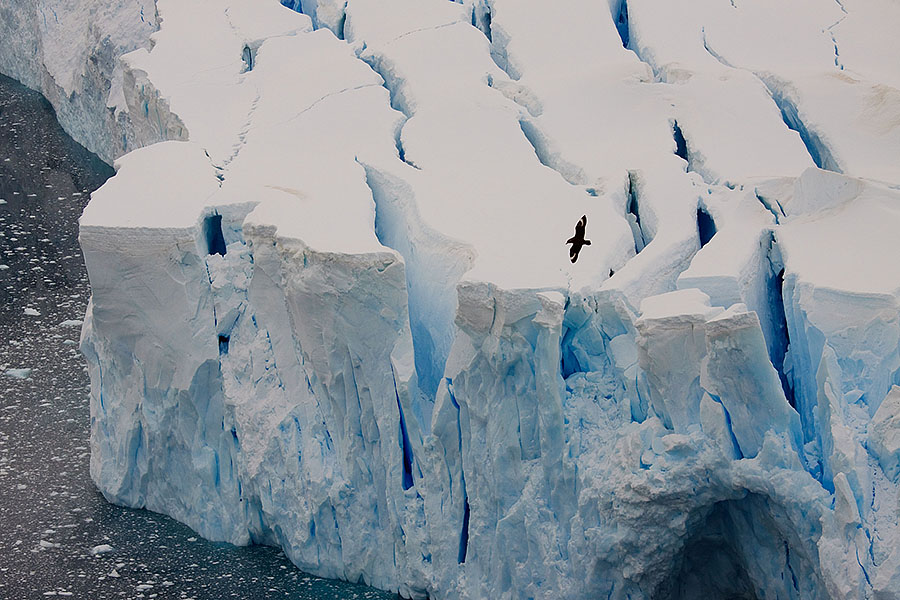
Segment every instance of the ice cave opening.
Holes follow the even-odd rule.
[[[698,206],[697,213],[697,224],[701,247],[705,246],[710,241],[717,231],[715,223],[711,216],[702,206]]]
[[[208,255],[217,254],[224,256],[226,253],[226,246],[222,226],[222,215],[214,214],[206,217],[203,222],[203,232],[207,245],[207,251]]]
[[[702,540],[695,541],[686,547],[683,562],[676,581],[666,595],[660,596],[661,600],[675,599],[718,598],[732,600],[756,600],[757,597],[745,569],[737,555],[720,539],[707,538]]]
[[[780,507],[764,496],[751,493],[740,499],[720,501],[702,511],[688,523],[688,531],[683,548],[671,563],[673,568],[653,596],[656,600],[684,600],[702,598],[733,600],[753,600],[771,597],[795,599],[825,597],[820,578],[809,560],[788,514]]]

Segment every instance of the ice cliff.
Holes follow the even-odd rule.
[[[108,163],[128,151],[145,145],[174,138],[166,135],[136,131],[132,117],[141,113],[136,105],[127,103],[124,91],[136,89],[135,73],[129,72],[119,60],[123,54],[151,44],[150,37],[159,27],[155,0],[82,0],[66,3],[49,0],[0,0],[0,72],[42,93],[54,107],[61,125],[71,136]]]
[[[81,220],[81,240],[93,290],[81,338],[92,381],[92,477],[110,501],[170,514],[212,540],[278,544],[298,566],[313,573],[367,583],[415,598],[900,598],[900,89],[895,47],[900,8],[886,0],[717,1],[348,0],[156,0],[151,41],[113,62],[122,79],[120,113],[136,146],[166,139],[117,159],[117,175],[95,193]],[[583,214],[591,242],[572,265],[564,243]]]

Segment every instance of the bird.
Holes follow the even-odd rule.
[[[575,234],[564,243],[572,245],[569,252],[571,262],[574,264],[577,260],[579,254],[583,246],[592,244],[590,240],[585,239],[585,232],[587,221],[586,215],[583,215],[579,221],[575,224]]]

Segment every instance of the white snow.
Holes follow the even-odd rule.
[[[888,66],[878,51],[894,43],[887,24],[897,17],[897,8],[886,3],[856,3],[848,7],[832,0],[807,0],[788,4],[770,0],[729,4],[711,0],[670,5],[669,10],[658,8],[654,3],[638,0],[629,2],[630,15],[635,23],[642,52],[644,45],[655,64],[692,69],[715,58],[721,65],[748,73],[763,83],[804,141],[818,167],[894,183],[900,180],[900,171],[894,158],[900,150],[900,130],[895,125],[900,105],[896,65]],[[693,40],[675,39],[676,32],[695,32]],[[645,26],[653,41],[643,41],[641,34]],[[761,128],[766,121],[754,118],[746,120]],[[845,63],[841,49],[849,50],[852,61]]]
[[[900,214],[896,209],[900,191],[852,178],[835,176],[816,171],[805,173],[798,181],[792,199],[785,206],[785,210],[792,218],[781,229],[779,236],[785,256],[804,279],[817,287],[863,294],[879,294],[896,296],[900,290],[900,262],[896,261],[897,238],[894,234],[900,224]],[[808,180],[818,177],[828,178],[838,184],[831,187],[834,192],[826,193]]]
[[[80,220],[82,232],[100,228],[161,229],[173,229],[189,227],[197,224],[200,211],[205,207],[208,199],[219,188],[215,173],[202,149],[190,143],[166,142],[135,151],[117,161],[116,166],[122,177],[115,177],[94,193]]]

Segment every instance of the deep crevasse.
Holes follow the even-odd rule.
[[[299,3],[309,18],[270,2],[157,2],[162,25],[152,47],[123,57],[124,96],[134,129],[175,140],[133,152],[118,161],[118,175],[95,194],[82,220],[81,239],[94,293],[81,340],[92,379],[92,476],[108,499],[171,514],[211,539],[279,544],[297,565],[315,574],[359,580],[413,597],[889,597],[900,592],[900,552],[896,552],[898,456],[896,410],[900,369],[896,254],[898,176],[889,160],[872,161],[873,147],[886,157],[900,144],[894,129],[854,127],[852,119],[887,119],[897,108],[892,67],[866,61],[860,49],[886,29],[870,26],[876,9],[847,4],[848,18],[824,34],[839,6],[811,1],[790,15],[777,3],[656,7],[640,1],[548,7],[540,2],[368,1]],[[817,131],[844,174],[819,171],[785,117],[774,87],[789,98],[806,131]],[[562,243],[583,213],[592,243],[573,266]],[[752,37],[775,26],[793,28],[794,45],[765,47]],[[834,72],[835,42],[848,70]]]

